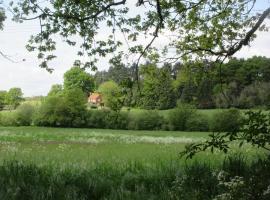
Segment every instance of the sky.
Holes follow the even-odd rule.
[[[57,58],[50,65],[54,68],[54,72],[50,74],[45,70],[38,67],[39,63],[35,53],[31,53],[26,50],[25,46],[31,34],[39,31],[39,24],[34,21],[28,21],[22,24],[14,23],[9,17],[5,22],[5,26],[3,31],[0,31],[0,50],[11,57],[16,62],[12,62],[0,56],[0,90],[7,90],[13,87],[21,87],[25,96],[27,97],[31,96],[46,95],[53,84],[62,84],[64,72],[70,68],[76,58],[77,49],[72,48],[61,42],[56,52]],[[270,57],[270,32],[260,32],[255,40],[251,43],[250,47],[246,47],[236,54],[236,57],[246,58],[254,56],[254,55]],[[260,10],[270,6],[270,0],[258,0],[257,9]],[[105,59],[98,64],[98,69],[101,70],[108,69],[109,65]],[[25,61],[21,60],[25,59]]]

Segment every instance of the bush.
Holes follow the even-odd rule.
[[[128,117],[123,113],[122,112],[118,112],[107,110],[90,110],[92,111],[88,111],[87,120],[86,126],[89,128],[100,128],[119,129],[126,129],[127,125],[127,121]]]
[[[106,126],[106,120],[105,122],[106,113],[109,111],[101,110],[89,110],[88,112],[87,110],[86,123],[86,127],[91,128],[105,128]]]
[[[184,131],[188,129],[187,124],[188,120],[192,118],[193,117],[196,110],[195,110],[193,106],[186,104],[179,104],[176,108],[170,111],[168,117],[169,129],[171,130],[175,130]]]
[[[25,103],[21,105],[17,108],[16,112],[17,124],[20,126],[28,126],[32,125],[34,113],[36,112],[36,107],[31,104],[27,103]]]
[[[34,106],[30,104],[26,103],[21,105],[17,108],[17,110],[10,112],[4,112],[0,113],[0,126],[29,126],[32,124],[33,120],[33,116],[36,110],[35,106]]]
[[[188,118],[186,124],[186,130],[189,131],[209,131],[209,118],[208,120],[207,116],[201,115],[203,114],[194,113],[192,117]]]
[[[210,127],[211,131],[216,132],[229,132],[238,131],[240,128],[243,122],[243,116],[241,116],[241,114],[239,110],[235,109],[230,109],[228,110],[221,111],[219,112],[214,114],[212,119]]]
[[[130,115],[129,120],[128,129],[133,130],[160,130],[162,127],[164,123],[164,119],[162,116],[161,117],[157,111],[142,111],[144,112],[137,113],[133,115]]]
[[[113,129],[127,129],[128,125],[128,113],[126,112],[119,112],[111,111],[109,112],[108,112],[105,118],[106,126],[106,128]]]
[[[98,107],[96,104],[90,103],[89,102],[88,107],[91,109],[97,109]]]
[[[18,126],[17,119],[17,115],[15,111],[11,111],[13,112],[1,112],[0,115],[0,126]]]
[[[128,113],[126,112],[117,112],[109,110],[91,110],[87,112],[86,127],[91,128],[99,128],[118,129],[127,129],[128,123]]]
[[[62,95],[56,95],[48,96],[42,104],[36,116],[35,117],[34,124],[38,126],[42,126],[63,127],[84,127],[86,122],[85,123],[86,111],[86,100],[84,95],[82,91],[78,89],[72,90],[66,90]]]

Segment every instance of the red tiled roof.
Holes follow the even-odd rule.
[[[101,94],[97,93],[94,93],[90,94],[89,98],[92,99],[96,99],[101,97]]]

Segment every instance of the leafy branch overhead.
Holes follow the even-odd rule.
[[[224,57],[228,57],[232,56],[244,46],[248,45],[255,38],[255,33],[259,30],[267,30],[264,23],[270,12],[270,8],[265,9],[262,13],[258,14],[253,11],[256,4],[256,0],[236,0],[232,1],[214,0],[191,0],[187,1],[171,0],[139,0],[135,1],[127,0],[56,0],[54,1],[20,0],[15,3],[11,2],[10,5],[14,14],[14,19],[20,22],[27,20],[38,20],[40,24],[40,32],[31,37],[27,46],[28,51],[38,51],[38,57],[41,61],[41,67],[51,70],[48,65],[47,62],[55,58],[54,52],[56,48],[56,44],[55,35],[60,35],[67,44],[79,47],[78,56],[86,56],[90,59],[83,66],[95,68],[95,64],[100,57],[104,57],[111,53],[118,53],[122,55],[128,56],[132,54],[137,58],[137,66],[143,57],[148,58],[154,58],[159,61],[175,62],[179,60],[192,59],[205,56]],[[155,48],[154,43],[159,37],[165,44],[159,48]],[[106,35],[100,39],[99,34]],[[125,54],[121,51],[126,47]],[[78,36],[81,40],[77,40]],[[168,36],[168,40],[164,39]]]

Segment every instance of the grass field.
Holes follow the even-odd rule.
[[[51,163],[55,164],[68,165],[78,164],[82,166],[96,165],[97,163],[108,162],[112,164],[120,164],[133,162],[137,162],[146,165],[153,165],[160,162],[164,163],[171,162],[182,162],[179,158],[179,152],[181,152],[186,144],[194,142],[200,142],[205,140],[209,133],[203,132],[178,132],[156,131],[138,131],[116,130],[82,129],[49,128],[35,127],[0,127],[0,156],[1,160],[10,160],[14,159],[32,162],[40,164],[46,164]],[[223,154],[216,152],[215,154],[205,153],[199,156],[198,159],[205,160],[214,161],[223,159]],[[252,148],[247,146],[242,149],[249,157],[258,153]],[[233,151],[238,151],[235,147]]]
[[[118,130],[46,128],[38,127],[0,127],[0,199],[9,200],[27,200],[31,199],[40,200],[76,200],[101,199],[105,200],[136,199],[158,199],[185,200],[196,199],[211,200],[223,192],[220,188],[217,172],[224,170],[233,176],[244,176],[248,186],[257,185],[264,185],[257,190],[247,187],[247,191],[253,190],[254,195],[261,197],[268,186],[268,182],[261,182],[262,178],[270,181],[269,165],[268,161],[251,163],[262,153],[246,144],[241,151],[245,156],[235,156],[224,161],[224,154],[217,152],[213,154],[207,152],[197,155],[192,161],[179,158],[179,152],[183,150],[185,145],[192,142],[202,142],[207,138],[208,132],[177,132],[155,131],[134,131]],[[234,143],[232,153],[241,152]],[[254,169],[260,170],[258,175]],[[266,200],[267,198],[257,198]]]

